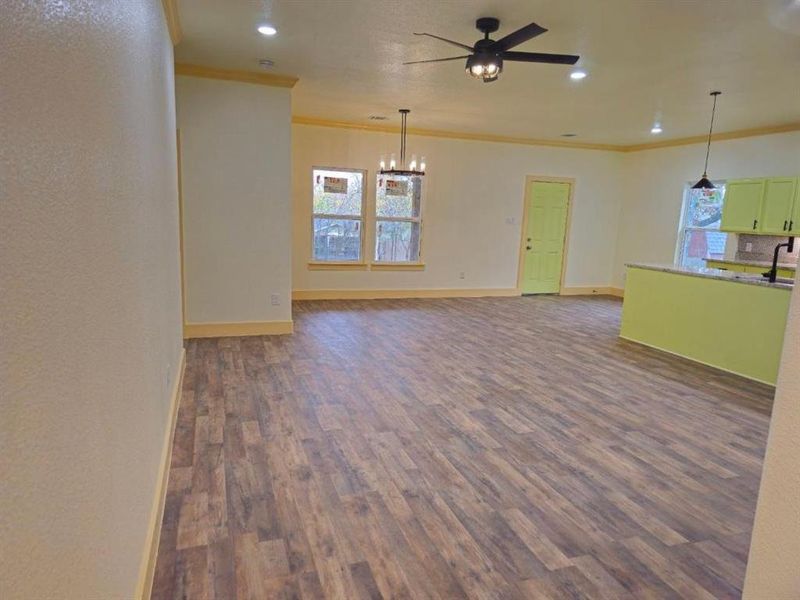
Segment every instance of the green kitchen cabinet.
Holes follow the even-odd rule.
[[[745,179],[741,180],[734,180],[727,182],[720,227],[721,231],[757,233],[766,183],[766,179]]]
[[[745,272],[745,265],[741,264],[715,261],[712,259],[705,259],[706,267],[724,270],[738,271]]]
[[[758,227],[758,232],[766,234],[784,235],[788,233],[797,191],[798,178],[768,178],[765,183],[763,199],[761,205],[761,212]]]
[[[793,209],[790,221],[789,231],[793,234],[800,235],[800,180],[797,180]]]
[[[770,270],[768,266],[758,266],[742,263],[724,262],[716,261],[712,259],[706,259],[706,267],[711,268],[753,274],[762,274]],[[794,279],[795,277],[795,270],[786,268],[778,268],[776,277]]]

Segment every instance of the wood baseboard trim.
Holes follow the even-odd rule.
[[[561,289],[560,295],[565,296],[590,295],[609,295],[619,297],[623,297],[624,289],[607,286],[584,286],[582,287],[566,287]]]
[[[140,568],[140,575],[135,595],[135,599],[148,600],[151,594],[160,539],[161,526],[164,512],[172,450],[186,362],[186,352],[182,347],[180,359],[178,374],[175,380],[171,394],[168,422],[162,452],[158,475],[156,491],[151,512],[143,556]]]
[[[519,290],[512,288],[502,288],[496,289],[492,288],[460,289],[449,288],[445,289],[397,289],[393,290],[379,289],[371,290],[367,289],[335,290],[292,290],[292,300],[331,300],[354,299],[400,299],[423,298],[464,298],[487,297],[503,297],[520,296]]]
[[[293,320],[284,321],[240,322],[202,323],[185,323],[183,329],[184,339],[220,337],[234,337],[293,334]]]

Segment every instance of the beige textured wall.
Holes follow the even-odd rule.
[[[424,271],[308,271],[307,266],[311,251],[311,183],[313,166],[358,168],[368,170],[367,209],[374,214],[375,180],[379,156],[398,152],[399,135],[302,125],[293,126],[293,283],[296,290],[326,289],[516,288],[525,177],[531,175],[572,178],[576,180],[565,277],[565,286],[607,286],[611,280],[621,191],[619,172],[623,158],[620,153],[531,146],[417,136],[408,136],[409,152],[426,156],[428,168],[423,201],[423,249]],[[369,219],[368,228],[374,228],[374,219]]]
[[[186,317],[188,323],[287,321],[291,319],[291,231],[290,227],[291,115],[291,90],[284,88],[180,76],[176,83],[178,125],[181,131]],[[272,294],[277,294],[278,305],[272,305]]]
[[[800,279],[798,279],[792,294],[784,346],[772,415],[752,538],[743,596],[744,600],[797,600],[800,596]]]
[[[173,380],[177,375],[181,347],[175,130],[171,48],[159,0],[98,0],[40,1],[4,0],[0,5],[0,319],[0,597],[7,599],[131,598],[136,585],[154,496]]]

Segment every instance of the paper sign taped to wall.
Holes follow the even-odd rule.
[[[327,175],[324,179],[324,193],[346,194],[348,189],[348,179],[339,177],[328,177]]]
[[[401,196],[407,195],[407,181],[387,180],[386,183],[386,195]]]

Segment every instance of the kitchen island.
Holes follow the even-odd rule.
[[[717,269],[682,267],[672,265],[628,264],[620,337],[772,385],[776,382],[793,282],[789,279],[771,283],[759,275]]]

